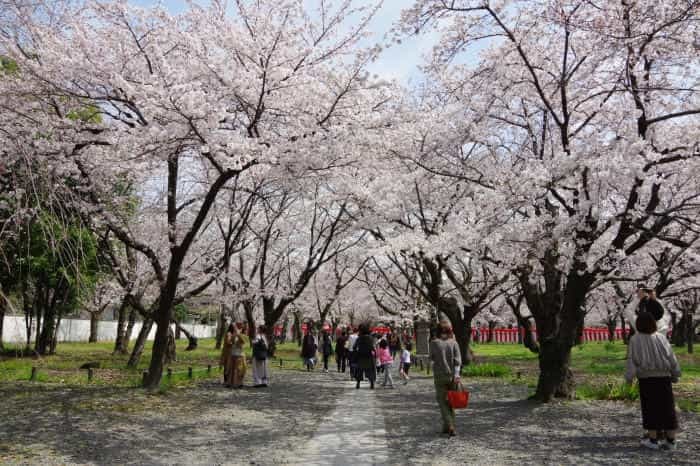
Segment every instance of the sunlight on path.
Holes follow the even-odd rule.
[[[344,393],[338,400],[335,408],[327,418],[323,420],[314,436],[301,451],[301,456],[296,464],[363,465],[386,464],[389,457],[384,418],[374,391],[370,390],[365,383],[360,390],[355,390],[353,382],[346,382]]]

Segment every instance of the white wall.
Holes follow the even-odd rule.
[[[58,332],[58,342],[67,341],[75,342],[84,341],[88,341],[90,330],[90,321],[86,319],[62,319]],[[26,343],[26,334],[25,321],[23,316],[5,316],[4,320],[3,337],[3,341],[9,343]],[[110,341],[116,339],[117,321],[103,321],[98,323],[98,341]],[[193,324],[182,324],[183,328],[192,333],[198,338],[209,338],[215,336],[216,326]],[[132,334],[132,339],[135,339],[139,332],[142,324],[137,321]],[[155,335],[155,324],[149,334],[148,340],[152,340]],[[36,338],[33,333],[32,339]]]

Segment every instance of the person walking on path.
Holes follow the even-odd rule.
[[[678,428],[678,423],[672,387],[672,383],[676,383],[681,375],[680,367],[673,351],[666,337],[657,332],[657,319],[650,313],[642,311],[637,318],[635,326],[637,331],[630,340],[625,375],[626,382],[631,384],[635,376],[639,381],[639,388],[643,427],[648,432],[641,442],[642,446],[656,450],[660,448],[672,450],[676,448],[675,435]],[[659,437],[660,432],[665,432],[665,442],[661,443]]]
[[[360,389],[360,382],[363,380],[363,376],[369,380],[371,389],[374,389],[374,385],[376,378],[376,372],[375,361],[376,355],[374,338],[371,336],[368,324],[361,324],[359,328],[359,335],[354,345],[353,349],[357,363],[356,376],[356,388]]]
[[[442,432],[451,436],[455,436],[455,412],[448,402],[446,393],[460,383],[461,356],[458,344],[453,336],[452,327],[447,317],[443,315],[440,320],[436,338],[430,342],[429,355],[432,362],[437,403],[439,407],[442,420]]]
[[[393,357],[391,351],[389,347],[389,343],[385,340],[381,340],[379,345],[378,354],[379,359],[384,375],[384,379],[382,383],[383,387],[393,388],[393,380],[392,376],[391,371],[393,364]]]
[[[315,338],[309,329],[304,337],[302,344],[302,349],[301,354],[304,361],[304,364],[308,371],[310,371],[314,368],[316,361],[315,361],[318,345]]]
[[[333,352],[332,342],[330,336],[327,331],[323,332],[321,347],[321,351],[323,358],[324,373],[328,373],[328,363],[329,359]]]
[[[229,382],[230,374],[232,363],[232,349],[235,325],[232,322],[228,327],[227,331],[224,337],[223,345],[220,360],[219,366],[223,368],[223,383],[226,388],[231,386]]]
[[[348,339],[347,334],[344,330],[339,338],[337,338],[336,342],[335,351],[337,367],[337,372],[345,372],[346,370],[347,351],[346,346]]]
[[[357,379],[357,355],[355,351],[355,345],[359,336],[357,330],[353,330],[353,332],[349,335],[348,340],[346,347],[348,351],[348,363],[350,367],[350,376],[351,380]]]
[[[244,352],[245,340],[237,326],[233,323],[229,328],[231,335],[230,362],[230,367],[228,379],[228,385],[232,388],[242,388],[246,369],[245,355]]]
[[[399,372],[400,376],[404,381],[404,385],[408,383],[409,377],[409,372],[411,365],[411,352],[412,346],[411,342],[407,342],[404,349],[401,351],[399,367]]]
[[[391,353],[392,359],[395,359],[396,355],[400,350],[400,342],[397,334],[396,333],[392,333],[389,337],[389,348]]]
[[[269,384],[268,359],[268,350],[269,346],[265,334],[265,326],[260,326],[252,343],[253,353],[253,381],[254,387],[267,387]]]

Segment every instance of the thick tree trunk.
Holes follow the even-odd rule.
[[[462,364],[464,366],[470,365],[473,361],[473,354],[470,347],[471,339],[471,318],[469,321],[463,320],[460,325],[455,326],[453,325],[453,330],[460,349]]]
[[[627,332],[627,323],[625,317],[621,313],[620,318],[620,322],[622,335],[622,339],[624,344],[627,345],[629,340]]]
[[[585,272],[586,265],[582,263],[574,264],[565,278],[556,267],[549,267],[546,262],[544,280],[547,286],[544,290],[530,283],[527,274],[520,275],[519,280],[525,295],[526,301],[536,321],[540,351],[538,355],[540,372],[536,391],[534,398],[543,402],[549,402],[556,397],[572,399],[575,394],[575,383],[570,368],[571,350],[576,343],[579,331],[582,327],[585,315],[583,308],[586,296],[594,278]],[[556,256],[553,254],[551,263],[556,265]]]
[[[247,325],[247,332],[250,339],[254,338],[256,331],[256,324],[254,316],[254,303],[250,302],[244,302],[244,311],[246,319]]]
[[[98,312],[90,312],[90,331],[88,343],[96,343],[98,340],[98,328],[101,318],[103,311]]]
[[[570,339],[559,337],[544,338],[540,341],[539,364],[540,372],[536,392],[534,398],[544,402],[550,402],[554,397],[573,398],[575,391],[575,387],[573,375],[570,369],[570,359],[573,343]]]
[[[489,334],[488,336],[487,343],[493,343],[494,341],[494,335],[497,322],[493,321],[489,321],[488,324],[488,330]]]
[[[131,368],[135,368],[137,367],[141,357],[149,334],[152,328],[153,324],[153,320],[147,317],[142,323],[142,325],[136,340],[129,359],[127,363],[127,367]]]
[[[55,307],[51,306],[46,309],[45,308],[42,326],[36,343],[36,352],[41,355],[46,355],[50,354],[55,333],[56,323],[56,311]]]

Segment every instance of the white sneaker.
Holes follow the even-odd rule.
[[[653,440],[649,438],[645,438],[641,440],[640,445],[646,448],[648,448],[654,450],[659,450],[660,446],[658,442]]]

